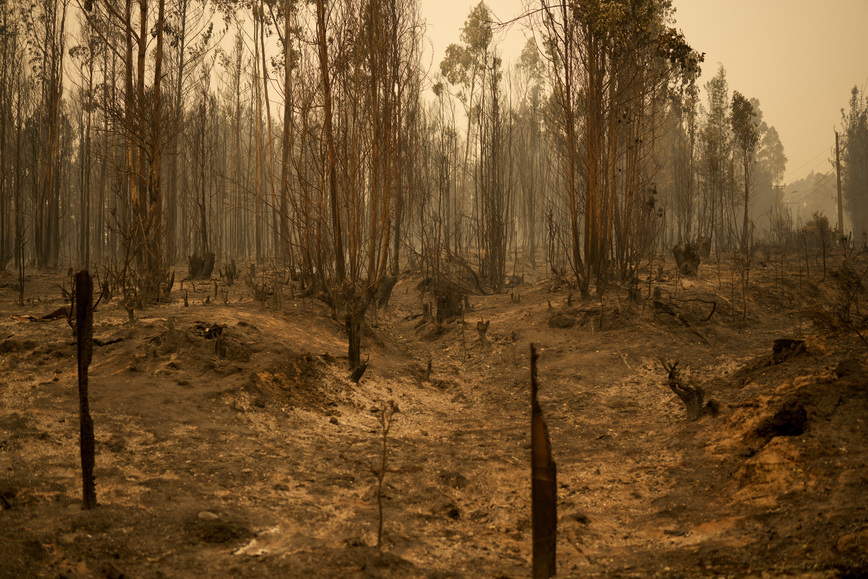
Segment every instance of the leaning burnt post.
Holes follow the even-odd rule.
[[[89,509],[95,507],[97,503],[94,478],[95,454],[95,448],[93,424],[89,409],[88,394],[88,368],[91,361],[93,332],[92,324],[93,310],[93,289],[92,280],[87,270],[82,270],[76,276],[76,288],[75,305],[78,366],[78,374],[80,417],[80,442],[83,488],[83,509]]]
[[[536,363],[538,356],[535,347],[531,344],[530,362],[531,380],[531,425],[532,499],[532,575],[534,579],[546,579],[556,574],[556,542],[557,508],[556,465],[552,458],[549,434],[537,398],[538,385],[536,375]]]

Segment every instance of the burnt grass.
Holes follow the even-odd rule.
[[[635,287],[609,287],[603,298],[580,299],[565,282],[525,265],[523,283],[502,294],[469,296],[470,311],[439,323],[422,315],[433,301],[421,274],[406,271],[398,280],[388,306],[368,313],[362,344],[370,365],[358,386],[348,379],[344,330],[325,304],[286,286],[273,286],[256,301],[250,288],[220,280],[175,286],[169,302],[135,311],[133,323],[117,300],[101,303],[94,316],[95,349],[90,370],[91,410],[95,424],[97,509],[82,511],[75,342],[67,320],[32,321],[63,306],[61,273],[29,273],[24,307],[17,305],[16,277],[0,273],[0,577],[528,577],[531,570],[529,344],[539,348],[540,400],[558,467],[558,571],[564,577],[868,577],[868,366],[860,305],[866,294],[857,275],[868,265],[865,256],[831,256],[825,276],[815,260],[807,276],[797,254],[780,254],[754,260],[746,290],[741,285],[743,262],[727,257],[700,266],[698,277],[680,277],[670,257]],[[688,422],[684,405],[669,389],[663,364],[677,361],[683,379],[719,403],[719,413]],[[383,479],[384,545],[377,549],[377,473],[382,447],[377,411],[389,399],[400,408],[387,441],[387,470]],[[475,329],[482,320],[491,324],[483,340]]]

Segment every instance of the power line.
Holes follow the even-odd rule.
[[[784,181],[787,182],[791,182],[797,180],[793,178],[794,175],[799,173],[804,167],[816,160],[820,156],[828,153],[828,150],[824,149],[819,153],[796,169],[789,171],[788,174],[790,177],[789,179],[785,178]],[[824,160],[811,167],[811,171],[825,162],[827,161]]]
[[[815,192],[829,179],[834,175],[834,172],[830,172],[817,181],[805,192],[797,199],[790,202],[796,204],[803,202],[805,200]]]

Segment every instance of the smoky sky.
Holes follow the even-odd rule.
[[[841,109],[847,106],[852,87],[868,88],[868,0],[673,0],[676,23],[696,50],[706,53],[701,87],[717,72],[719,62],[726,68],[729,88],[759,100],[764,120],[777,129],[789,160],[784,181],[789,182],[803,177],[811,171],[825,172],[831,169],[829,161],[834,145],[834,130],[840,127]],[[429,59],[432,73],[437,72],[447,44],[459,41],[460,30],[469,12],[479,0],[422,0],[422,15],[428,24]],[[498,34],[504,62],[514,62],[530,33],[523,24],[517,23]],[[535,2],[524,0],[488,0],[487,5],[500,20],[507,21],[536,6]]]

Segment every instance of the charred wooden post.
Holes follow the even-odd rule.
[[[531,343],[530,361],[531,383],[531,452],[532,474],[532,575],[534,579],[546,579],[556,574],[557,491],[556,465],[552,458],[550,439],[537,397],[538,387],[536,372],[537,353],[535,347]]]
[[[97,505],[94,476],[95,458],[95,443],[92,418],[89,411],[88,390],[88,370],[92,355],[93,332],[92,328],[93,302],[93,289],[92,280],[87,270],[82,270],[76,276],[76,325],[80,419],[80,446],[83,487],[83,509],[90,509]]]
[[[357,316],[348,311],[345,317],[345,327],[348,338],[348,351],[349,369],[354,374],[361,364],[361,322]],[[358,380],[353,381],[358,383]]]

